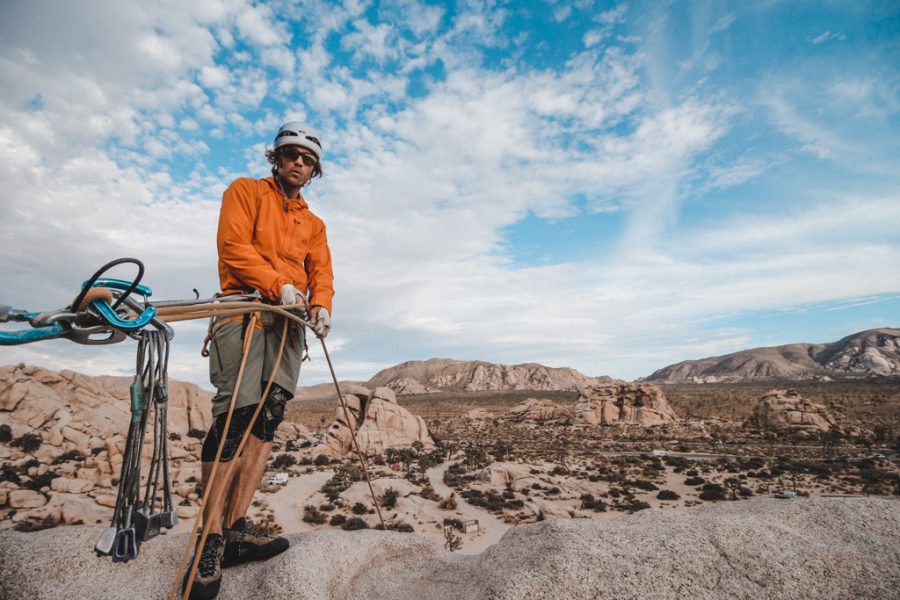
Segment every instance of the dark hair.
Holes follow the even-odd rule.
[[[268,163],[272,165],[272,169],[271,170],[273,177],[277,177],[277,163],[281,156],[282,151],[286,146],[282,146],[274,150],[270,149],[267,147],[265,151],[265,155]],[[321,166],[321,162],[317,160],[316,164],[314,165],[312,174],[310,180],[317,178],[321,178],[323,175],[323,171]]]

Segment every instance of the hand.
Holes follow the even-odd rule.
[[[321,338],[326,338],[331,328],[331,323],[329,311],[325,308],[320,306],[313,306],[310,310],[310,319],[313,325],[313,329],[317,336]]]
[[[304,313],[307,309],[307,304],[305,296],[292,284],[284,284],[280,290],[281,304],[286,306],[291,305],[301,305],[300,310]]]

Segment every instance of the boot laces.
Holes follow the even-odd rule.
[[[209,577],[214,574],[219,562],[219,549],[223,544],[223,540],[218,537],[207,539],[198,565],[198,573],[204,577]]]

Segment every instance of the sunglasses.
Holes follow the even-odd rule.
[[[304,166],[315,166],[318,161],[314,155],[300,151],[294,148],[286,148],[281,152],[281,156],[291,162],[295,162],[300,158]]]

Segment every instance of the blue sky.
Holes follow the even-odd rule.
[[[0,161],[3,246],[0,251],[1,302],[39,311],[68,304],[81,281],[106,260],[130,254],[144,260],[155,297],[174,298],[216,292],[215,224],[222,191],[237,176],[267,176],[263,150],[283,120],[299,118],[319,129],[325,148],[326,177],[309,188],[306,199],[327,224],[336,268],[335,322],[329,345],[340,377],[362,379],[400,361],[441,357],[574,367],[588,374],[634,379],[674,362],[764,345],[830,341],[872,326],[898,326],[900,291],[900,6],[890,2],[457,2],[259,2],[202,0],[195,2],[5,2],[0,7]],[[88,347],[59,341],[0,349],[0,364],[26,362],[93,373],[127,373],[133,360],[130,346]],[[198,354],[205,324],[178,325],[171,375],[205,384],[205,364]],[[304,369],[304,383],[324,382],[328,371],[317,351]]]

